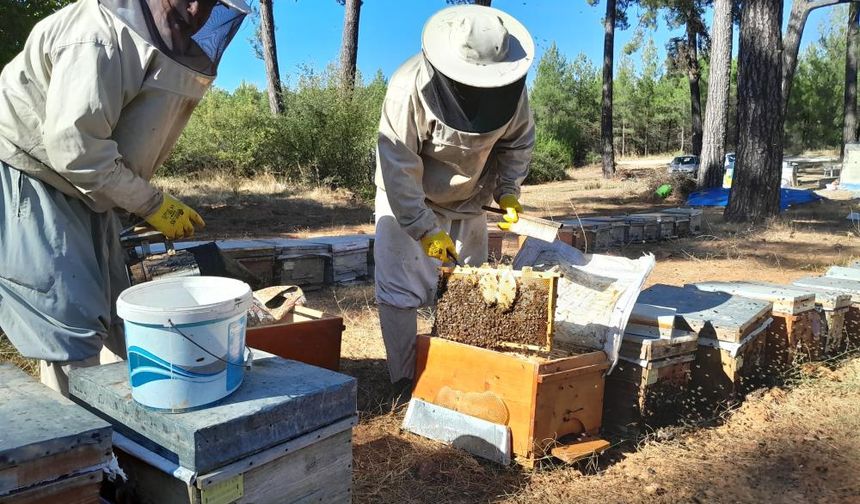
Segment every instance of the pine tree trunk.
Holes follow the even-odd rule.
[[[607,0],[606,15],[604,21],[604,29],[605,33],[604,40],[603,81],[603,93],[601,119],[602,154],[603,178],[612,178],[615,173],[614,148],[613,141],[613,73],[615,17],[616,11],[616,0]]]
[[[491,6],[491,0],[475,0],[474,3],[475,5],[490,6]]]
[[[703,144],[697,183],[700,188],[720,187],[723,173],[726,137],[728,123],[731,71],[732,33],[733,29],[732,10],[732,0],[716,0],[711,36],[710,66],[708,84],[708,99],[706,107],[703,134]]]
[[[359,28],[360,10],[362,6],[362,0],[345,0],[345,5],[344,20],[340,58],[341,76],[341,82],[347,89],[353,89],[355,83],[357,59]]]
[[[260,0],[259,8],[260,10],[260,31],[262,47],[266,70],[270,110],[275,115],[282,114],[284,110],[281,81],[280,80],[275,39],[275,30],[273,18],[272,0]]]
[[[779,208],[784,119],[781,92],[782,64],[781,46],[782,0],[746,0],[743,7],[741,24],[738,80],[739,110],[738,114],[739,140],[737,159],[729,201],[724,215],[726,220],[735,222],[748,221],[758,222],[778,214]]]
[[[692,24],[688,22],[686,27],[687,33],[686,45],[687,71],[690,91],[691,115],[692,124],[691,143],[691,150],[693,155],[700,155],[702,148],[702,118],[700,88],[700,80],[701,70],[698,62],[697,43],[697,34]]]
[[[793,83],[793,79],[796,68],[802,34],[810,12],[815,9],[843,3],[849,0],[793,0],[790,16],[784,40],[783,71],[781,84],[783,107],[783,113],[786,113]]]
[[[851,2],[849,10],[849,19],[847,33],[845,72],[843,138],[842,152],[844,156],[844,145],[850,143],[856,143],[858,139],[857,120],[857,90],[858,68],[858,57],[860,57],[860,10],[857,3]]]

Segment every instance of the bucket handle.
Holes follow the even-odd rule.
[[[171,328],[188,341],[201,350],[212,357],[228,365],[250,369],[253,361],[253,353],[249,347],[244,347],[247,354],[243,362],[239,364],[231,362],[211,352],[196,342],[186,335],[169,319],[167,321]]]

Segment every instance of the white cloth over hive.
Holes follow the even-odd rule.
[[[592,254],[582,254],[579,250],[557,240],[551,243],[528,238],[514,260],[515,270],[530,266],[539,271],[557,270],[564,275],[559,279],[554,326],[554,343],[569,344],[603,350],[611,361],[613,369],[617,360],[625,328],[642,287],[655,265],[654,256],[649,254],[634,260],[620,257]]]

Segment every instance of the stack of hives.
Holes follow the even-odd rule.
[[[707,292],[689,287],[679,287],[659,284],[642,291],[638,302],[673,308],[689,327],[698,333],[698,348],[692,370],[690,405],[695,409],[708,409],[716,403],[739,398],[763,382],[769,375],[766,369],[766,330],[771,322],[772,303],[749,299],[720,292]]]
[[[803,278],[794,282],[794,285],[804,288],[837,292],[849,295],[851,299],[851,305],[845,315],[844,324],[844,336],[838,348],[833,349],[834,353],[860,347],[860,265],[854,263],[848,267],[833,267],[829,269],[825,276]]]
[[[773,307],[772,314],[773,322],[768,329],[766,345],[768,368],[768,374],[773,377],[777,377],[786,371],[796,362],[820,359],[821,354],[820,319],[815,309],[815,295],[810,292],[770,283],[736,282],[707,282],[694,285],[700,290],[725,293],[772,303]]]
[[[368,251],[370,247],[369,237],[365,235],[350,235],[346,236],[314,237],[309,240],[329,247],[328,251],[331,258],[326,270],[326,284],[334,283],[343,284],[366,279],[368,275]]]
[[[687,400],[692,365],[698,348],[698,336],[673,309],[638,303],[634,308],[627,326],[616,367],[607,378],[604,405],[604,424],[624,434],[636,434],[644,428],[654,428],[674,423],[682,412]]]

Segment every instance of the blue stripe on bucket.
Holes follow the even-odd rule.
[[[162,324],[144,324],[125,320],[125,323],[141,327],[163,329],[169,329],[173,327],[182,328],[188,328],[197,327],[221,323],[236,317],[234,316],[218,319],[194,323],[184,324],[174,324],[173,326]]]
[[[223,370],[213,373],[201,373],[170,363],[146,350],[135,345],[128,348],[128,358],[131,386],[136,387],[152,381],[163,379],[185,379],[189,381],[208,381],[224,372]]]

